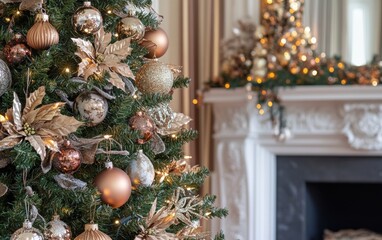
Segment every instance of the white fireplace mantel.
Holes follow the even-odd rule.
[[[242,88],[232,90],[214,89],[204,94],[204,103],[213,104],[214,122],[214,139],[215,143],[214,156],[214,171],[212,175],[212,192],[218,196],[219,205],[229,210],[229,216],[225,219],[214,222],[212,232],[223,230],[228,240],[275,240],[276,220],[276,156],[287,155],[342,155],[377,156],[382,155],[382,88],[369,86],[301,86],[294,88],[280,89],[279,95],[286,111],[287,126],[291,131],[292,135],[290,139],[281,142],[276,139],[267,113],[260,117],[256,108],[256,93],[250,92]]]

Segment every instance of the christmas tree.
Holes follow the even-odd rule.
[[[89,2],[74,0],[49,1],[44,0],[1,0],[0,38],[3,54],[0,67],[0,239],[183,239],[209,239],[210,235],[200,232],[200,220],[225,216],[228,212],[213,206],[215,196],[198,196],[199,188],[208,174],[207,169],[190,165],[189,161],[182,151],[182,145],[197,138],[197,132],[186,127],[191,118],[181,113],[176,113],[169,107],[172,89],[186,87],[191,80],[182,75],[179,67],[164,63],[157,59],[167,51],[166,34],[159,26],[163,18],[152,9],[150,0],[96,0]],[[215,239],[223,239],[221,233]]]

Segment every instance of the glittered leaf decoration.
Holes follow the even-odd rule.
[[[121,77],[135,78],[130,68],[126,63],[122,62],[125,59],[130,55],[132,49],[130,47],[130,37],[111,44],[111,33],[105,33],[102,27],[95,36],[94,45],[90,42],[79,38],[72,38],[72,40],[77,46],[77,50],[75,54],[81,59],[78,70],[78,76],[83,77],[86,81],[91,76],[95,74],[99,77],[99,74],[107,72],[109,75],[108,81],[114,86],[125,91],[125,84]]]
[[[14,125],[16,128],[16,130],[20,130],[24,127],[22,125],[21,110],[21,104],[19,99],[15,92],[14,94],[13,107],[13,119]]]
[[[45,87],[43,86],[39,88],[29,96],[26,102],[26,105],[23,110],[23,115],[25,115],[31,111],[32,110],[33,110],[42,103],[42,101],[45,95]]]

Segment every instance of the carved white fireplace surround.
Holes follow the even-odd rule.
[[[233,90],[214,89],[205,94],[204,101],[213,105],[214,121],[214,157],[214,169],[212,175],[212,192],[218,196],[219,205],[229,209],[229,216],[225,219],[213,223],[213,233],[223,229],[227,240],[276,240],[276,156],[287,155],[340,155],[345,156],[354,155],[371,156],[382,155],[382,88],[369,86],[303,86],[283,89],[278,92],[286,110],[287,126],[291,129],[292,137],[283,143],[274,139],[272,127],[266,116],[260,116],[256,108],[256,95],[242,88]]]

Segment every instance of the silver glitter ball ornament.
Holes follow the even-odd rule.
[[[105,118],[107,114],[108,110],[108,103],[106,99],[96,93],[92,92],[82,92],[76,99],[74,105],[74,111],[86,122],[88,126],[94,126],[102,122]]]
[[[136,85],[139,91],[145,94],[159,93],[168,94],[172,88],[173,84],[173,73],[167,65],[162,63],[158,61],[150,61],[142,66],[136,76]]]
[[[71,240],[72,233],[68,225],[62,221],[61,221],[59,216],[58,215],[54,215],[52,220],[48,223],[44,233],[45,240]]]
[[[44,240],[44,238],[41,232],[37,229],[32,227],[32,223],[28,220],[25,220],[23,224],[23,227],[14,232],[11,237],[10,240]]]
[[[74,27],[76,32],[82,34],[94,34],[101,28],[103,23],[103,19],[101,14],[99,10],[91,6],[91,2],[89,1],[85,1],[83,6],[77,9],[74,14],[72,19],[72,23]]]
[[[12,78],[10,70],[8,66],[4,61],[0,59],[0,96],[4,94],[10,86],[12,81]]]
[[[130,37],[134,41],[138,41],[142,40],[145,34],[145,27],[141,21],[138,18],[130,16],[132,17],[126,17],[122,19],[121,20],[117,26],[117,32],[120,37]]]
[[[140,185],[145,186],[151,186],[154,180],[155,174],[155,170],[153,165],[148,157],[144,154],[142,150],[139,150],[136,160],[132,161],[130,165],[128,170],[128,174],[131,180],[134,187],[136,187]]]

